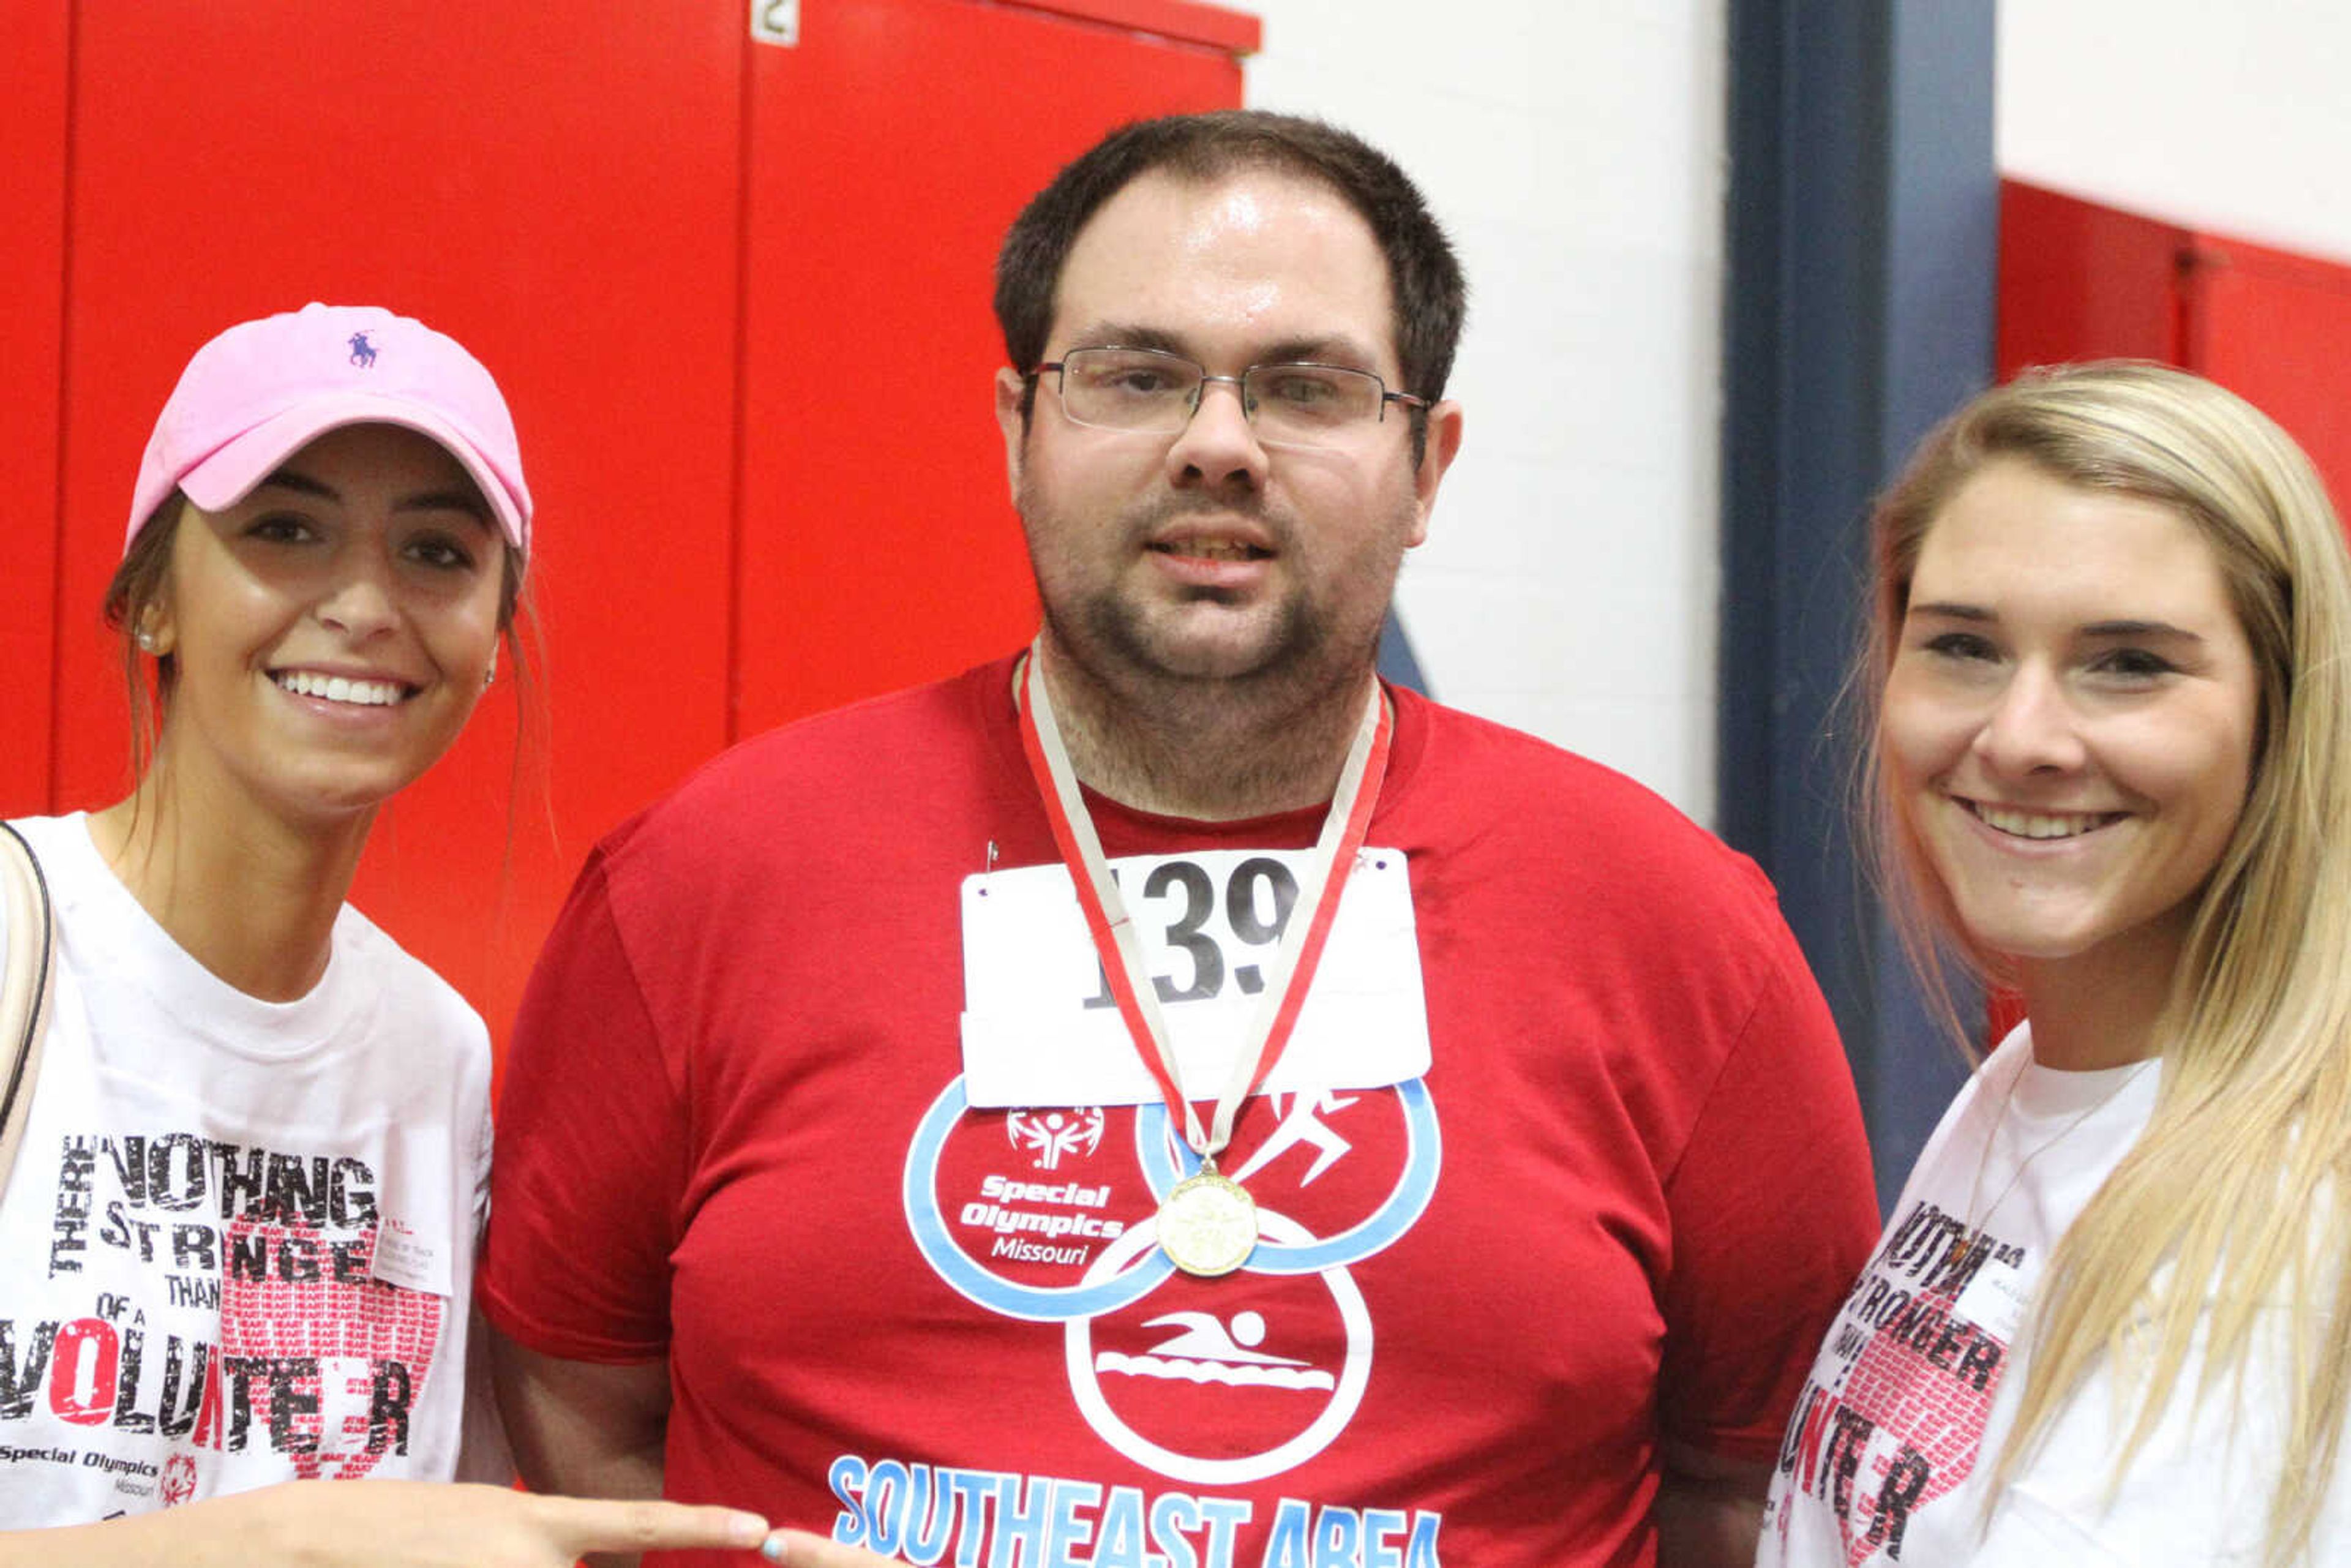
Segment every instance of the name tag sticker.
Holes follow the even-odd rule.
[[[414,1291],[444,1295],[450,1293],[446,1262],[434,1247],[413,1227],[393,1215],[386,1214],[380,1218],[371,1269],[373,1278],[389,1284]]]
[[[2002,1344],[2012,1344],[2029,1310],[2037,1268],[2029,1270],[2023,1265],[1989,1258],[1955,1301],[1955,1312]]]
[[[1066,868],[1051,863],[969,876],[961,889],[966,999],[961,1023],[966,1095],[975,1108],[1149,1103],[1163,1097],[1112,998]],[[1262,1000],[1310,850],[1210,852],[1116,859],[1111,862],[1164,1010],[1186,1092],[1212,1098],[1220,1089]],[[1424,1076],[1432,1061],[1406,858],[1399,850],[1360,850],[1293,1035],[1261,1092],[1384,1087]]]
[[[369,1273],[376,1280],[396,1287],[446,1297],[455,1295],[457,1249],[450,1230],[452,1216],[460,1212],[455,1184],[460,1179],[444,1145],[428,1131],[403,1126],[394,1133],[382,1154],[378,1219]]]

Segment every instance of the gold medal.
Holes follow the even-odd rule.
[[[1161,1202],[1155,1220],[1158,1244],[1177,1269],[1196,1277],[1211,1278],[1232,1272],[1248,1260],[1259,1240],[1255,1202],[1240,1185],[1217,1172],[1213,1161],[1205,1161],[1197,1173],[1177,1183]]]

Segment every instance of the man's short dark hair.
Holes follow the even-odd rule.
[[[1012,367],[1024,373],[1044,359],[1061,276],[1079,232],[1109,200],[1143,174],[1163,171],[1189,180],[1211,180],[1244,169],[1269,169],[1316,180],[1336,192],[1364,218],[1388,263],[1395,345],[1404,390],[1435,402],[1444,392],[1466,311],[1466,284],[1450,244],[1414,183],[1393,161],[1358,137],[1318,120],[1253,110],[1227,110],[1149,120],[1122,126],[1064,168],[1028,204],[1008,232],[998,259],[994,304]],[[1426,423],[1416,418],[1416,438]]]

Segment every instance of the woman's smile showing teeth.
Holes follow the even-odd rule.
[[[1982,823],[2006,835],[2033,840],[2055,840],[2078,836],[2119,821],[2126,812],[2048,812],[2005,807],[1964,800],[1960,803]]]
[[[272,678],[280,688],[294,695],[359,706],[391,706],[403,700],[411,690],[404,683],[347,677],[298,670],[272,672]]]

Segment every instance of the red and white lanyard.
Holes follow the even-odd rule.
[[[1394,722],[1376,679],[1372,681],[1361,721],[1347,756],[1323,826],[1301,880],[1296,910],[1310,910],[1309,918],[1289,920],[1249,1030],[1217,1103],[1211,1128],[1205,1133],[1182,1085],[1165,1016],[1146,969],[1139,941],[1084,802],[1046,690],[1037,646],[1031,645],[1021,685],[1020,729],[1023,745],[1058,846],[1068,868],[1113,998],[1139,1054],[1157,1082],[1187,1143],[1213,1173],[1215,1156],[1228,1145],[1238,1108],[1263,1082],[1287,1046],[1323,951],[1345,883],[1367,832],[1389,754]]]

